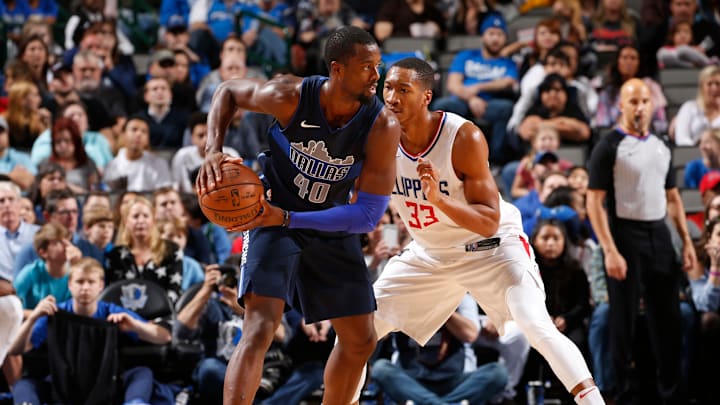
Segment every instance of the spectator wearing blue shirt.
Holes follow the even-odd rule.
[[[686,164],[684,174],[684,186],[688,188],[698,188],[701,180],[703,176],[712,170],[720,170],[720,128],[714,128],[704,131],[700,138],[699,148],[701,157],[691,161]]]
[[[482,42],[481,49],[460,51],[450,67],[447,83],[447,90],[452,96],[440,98],[432,103],[431,108],[453,112],[469,119],[480,119],[487,122],[493,128],[489,143],[491,162],[501,163],[510,157],[504,155],[503,147],[506,135],[506,127],[512,113],[513,101],[518,83],[518,74],[517,67],[511,59],[499,55],[507,40],[507,29],[504,20],[498,16],[492,16],[484,20],[481,26]]]
[[[20,201],[21,197],[19,187],[11,182],[1,180],[0,185],[0,279],[4,279],[10,281],[14,279],[13,267],[15,259],[22,247],[33,242],[33,237],[40,227],[36,225],[27,223],[22,220],[20,216]]]
[[[10,146],[8,127],[8,123],[4,117],[0,116],[0,173],[6,174],[11,181],[16,184],[22,189],[28,189],[32,184],[37,173],[36,166],[32,162],[28,153],[21,152]]]
[[[71,293],[71,299],[61,302],[52,295],[46,297],[35,307],[21,327],[19,332],[10,349],[11,354],[18,355],[40,347],[48,340],[48,317],[55,315],[60,310],[95,319],[102,319],[117,325],[120,332],[135,340],[140,340],[155,344],[165,344],[171,341],[171,333],[161,326],[148,322],[134,312],[113,304],[97,300],[104,287],[104,271],[100,263],[90,258],[81,258],[71,266],[68,276],[69,289]],[[124,389],[124,403],[150,403],[153,390],[152,372],[147,367],[136,367],[123,372],[122,385]],[[17,403],[37,404],[51,402],[51,378],[33,379],[25,378],[16,383],[13,390],[14,398]]]
[[[102,262],[104,258],[103,252],[78,234],[79,212],[79,204],[74,194],[68,189],[50,191],[46,199],[44,207],[43,214],[46,223],[52,222],[63,226],[72,234],[71,243],[79,249],[83,256],[88,256]],[[17,274],[25,266],[40,258],[32,245],[28,245],[21,249],[16,258],[13,268],[14,273]]]
[[[67,263],[81,258],[81,252],[69,242],[70,233],[61,225],[54,223],[47,223],[35,234],[33,245],[40,258],[23,267],[14,279],[13,284],[27,314],[38,305],[41,300],[50,295],[61,301],[68,300],[71,296],[68,288]]]
[[[15,0],[19,3],[26,3],[25,8],[28,14],[27,15],[28,19],[39,19],[49,24],[53,24],[56,22],[58,13],[58,6],[56,0]]]

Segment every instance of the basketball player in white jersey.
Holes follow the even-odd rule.
[[[400,330],[423,345],[445,323],[468,291],[500,330],[508,320],[514,319],[532,345],[546,360],[578,404],[605,404],[580,352],[556,327],[546,311],[544,289],[533,254],[523,230],[519,210],[501,199],[488,165],[488,147],[481,131],[474,124],[455,114],[429,110],[435,73],[425,61],[409,57],[391,66],[385,80],[384,95],[386,105],[401,121],[402,134],[397,156],[396,186],[391,197],[413,239],[404,252],[390,260],[374,286],[378,308],[375,314],[375,326],[379,339],[394,330]]]

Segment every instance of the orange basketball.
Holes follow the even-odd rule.
[[[256,173],[250,168],[242,164],[227,162],[221,166],[222,174],[222,179],[212,191],[199,196],[199,204],[202,211],[210,221],[223,227],[229,227],[246,224],[258,216],[261,211],[260,199],[264,191],[262,183]]]

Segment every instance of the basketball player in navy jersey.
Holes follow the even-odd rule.
[[[515,320],[534,348],[547,359],[554,372],[579,405],[605,404],[579,350],[558,329],[546,310],[543,284],[517,208],[501,199],[488,165],[488,146],[480,129],[471,122],[455,114],[429,110],[435,71],[425,62],[416,58],[408,58],[393,64],[385,79],[383,92],[386,106],[395,113],[403,128],[398,150],[396,184],[392,194],[393,202],[413,240],[402,254],[391,259],[374,285],[378,308],[375,317],[376,334],[381,337],[394,330],[400,330],[423,345],[446,322],[466,293],[470,293],[502,333],[506,321]]]
[[[245,231],[242,270],[238,295],[245,311],[242,337],[228,365],[224,389],[224,404],[251,404],[261,379],[263,360],[287,304],[302,311],[306,324],[330,318],[339,340],[328,361],[324,376],[325,390],[323,403],[327,405],[348,405],[356,384],[376,344],[372,313],[377,307],[357,234],[373,230],[385,211],[394,182],[396,152],[401,129],[393,113],[384,108],[376,95],[380,49],[369,33],[354,27],[342,27],[332,32],[326,43],[325,56],[330,78],[315,76],[305,79],[285,74],[266,82],[246,79],[229,80],[220,85],[214,97],[208,119],[207,156],[196,181],[200,195],[212,189],[221,178],[220,166],[225,162],[238,161],[221,152],[226,129],[236,110],[240,108],[273,115],[277,120],[270,130],[270,149],[262,160],[264,177],[270,188],[269,201],[262,199],[263,213],[249,224],[229,229]]]

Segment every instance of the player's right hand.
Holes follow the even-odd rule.
[[[627,269],[627,265],[625,260],[622,256],[618,251],[614,250],[615,251],[607,252],[605,254],[605,265],[608,276],[621,281],[626,279]]]
[[[216,184],[221,181],[222,177],[221,167],[224,162],[232,162],[242,164],[243,159],[239,157],[233,157],[222,152],[213,152],[207,154],[203,163],[200,168],[196,181],[196,188],[198,195],[202,195],[214,189]]]

